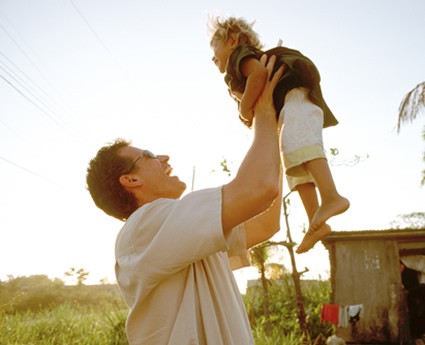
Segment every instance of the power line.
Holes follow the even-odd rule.
[[[1,160],[13,166],[14,167],[19,169],[36,177],[50,184],[50,185],[57,186],[57,184],[51,180],[33,171],[5,158],[0,156],[0,160]]]
[[[24,93],[11,82],[6,78],[2,75],[0,73],[0,78],[2,79],[10,86],[16,91],[23,97],[32,104],[50,119],[63,129],[70,134],[68,130],[51,115],[42,108],[35,102]]]
[[[10,67],[5,63],[0,61],[3,67],[0,64],[0,68],[10,77],[8,79],[4,74],[0,76],[4,81],[28,101],[38,108],[39,110],[63,129],[70,134],[70,131],[57,119],[64,120],[46,103],[46,99],[39,95],[39,92],[34,89],[40,90],[50,101],[51,99],[46,92],[4,54],[0,52],[1,56],[5,59],[29,81],[33,85],[31,86]],[[19,44],[8,30],[0,23],[0,27],[19,50],[50,86],[53,87],[44,74],[37,66],[23,48]],[[21,90],[23,89],[39,102],[41,106]],[[50,112],[49,113],[41,107],[47,108]],[[21,89],[16,86],[16,83],[20,85]],[[15,84],[10,80],[10,78],[14,80]],[[53,104],[51,100],[49,104]]]
[[[41,176],[35,172],[17,164],[3,157],[0,157],[0,159],[18,168],[31,174],[40,178],[42,178],[42,176]]]
[[[4,26],[0,23],[0,27],[6,34],[15,45],[20,51],[24,56],[37,71],[50,86],[50,87],[54,88],[53,86],[45,75],[38,67],[27,53],[18,43],[15,39],[12,34],[10,34]]]
[[[100,44],[108,54],[112,60],[116,65],[120,71],[127,80],[131,85],[134,89],[136,86],[132,81],[120,64],[115,58],[111,51],[110,50],[101,38],[90,24],[83,14],[76,5],[73,0],[69,0],[71,4],[77,13],[95,37]]]
[[[18,85],[20,86],[22,90],[26,91],[27,95],[29,94],[31,96],[40,104],[49,111],[52,115],[48,116],[55,121],[57,123],[59,123],[59,119],[54,115],[55,111],[51,109],[51,107],[39,96],[35,90],[21,79],[15,72],[11,70],[7,70],[8,67],[4,65],[2,67],[2,63],[0,60],[0,70],[4,71],[4,73],[11,79],[8,79],[10,83],[9,82],[9,86],[12,82],[9,80],[13,80],[15,82],[15,86]]]
[[[10,131],[11,131],[23,141],[27,143],[28,143],[27,139],[25,138],[18,132],[13,128],[10,126],[0,118],[0,123],[4,126]]]
[[[79,9],[72,0],[69,0],[71,4],[80,17],[85,23],[89,29],[108,54],[115,60],[112,54],[106,45],[100,37],[93,28],[85,17]]]
[[[10,66],[9,66],[4,62],[0,61],[0,64],[3,64],[4,68],[8,68],[9,74],[13,74],[17,78],[24,84],[27,84],[27,87],[31,89],[35,93],[40,93],[44,96],[37,96],[43,99],[44,103],[48,103],[52,106],[57,110],[67,113],[67,111],[58,103],[51,97],[49,95],[43,88],[30,78],[27,73],[26,73],[10,59],[4,54],[0,50],[0,54],[6,61]],[[61,120],[66,122],[63,119]],[[19,76],[22,75],[23,77]]]

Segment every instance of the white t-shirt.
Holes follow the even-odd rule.
[[[229,256],[234,256],[232,263],[236,263],[240,266],[248,264],[245,233],[243,225],[236,227],[224,238],[221,223],[221,188],[215,188],[190,193],[181,199],[159,199],[140,208],[130,216],[117,237],[116,244],[116,278],[123,296],[130,308],[126,326],[129,343],[133,345],[244,345],[254,344],[245,308],[229,263]]]

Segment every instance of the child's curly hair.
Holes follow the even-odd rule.
[[[252,28],[256,21],[249,23],[243,18],[230,17],[226,19],[222,19],[218,17],[210,17],[208,27],[209,34],[211,38],[210,41],[211,46],[215,40],[220,40],[227,41],[231,34],[234,33],[238,34],[238,44],[247,44],[261,50],[263,46],[259,39],[259,35]]]

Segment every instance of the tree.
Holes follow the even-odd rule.
[[[273,323],[271,319],[271,311],[274,307],[270,303],[270,288],[273,288],[274,282],[282,280],[287,273],[287,271],[283,264],[273,262],[269,262],[272,250],[276,247],[270,242],[266,241],[250,249],[250,256],[252,265],[256,267],[260,276],[259,281],[261,285],[262,307],[262,312],[260,315],[264,317],[264,329],[266,334],[270,335],[273,327]],[[255,322],[255,316],[250,314],[250,320],[253,325]],[[256,298],[255,292],[251,296],[253,305]],[[253,312],[252,308],[249,310]]]
[[[71,267],[69,271],[65,272],[65,276],[73,277],[76,279],[77,283],[78,286],[82,286],[87,278],[87,277],[89,274],[90,273],[86,271],[82,268],[81,268],[77,270],[73,267]]]
[[[411,122],[415,120],[425,108],[425,82],[422,82],[406,94],[399,107],[398,121],[397,126],[397,131],[400,132],[401,124],[405,122]]]
[[[64,282],[57,278],[51,279],[46,275],[41,274],[37,275],[15,277],[8,275],[8,281],[0,285],[0,315],[2,312],[11,313],[29,310],[38,310],[59,304],[63,301],[62,295],[63,297]]]
[[[304,298],[302,293],[300,277],[309,270],[306,268],[303,272],[298,272],[296,265],[295,254],[293,249],[296,244],[292,239],[289,224],[289,216],[287,210],[287,205],[290,202],[287,199],[291,193],[290,191],[283,199],[283,208],[287,232],[287,241],[277,242],[267,241],[251,249],[251,259],[259,271],[263,294],[263,308],[266,321],[266,333],[269,333],[271,324],[270,321],[270,312],[268,286],[268,281],[266,277],[266,262],[268,258],[268,251],[271,246],[285,246],[288,250],[290,255],[292,268],[292,276],[294,284],[296,297],[297,313],[300,329],[304,336],[308,337],[309,333],[308,330],[307,317],[304,304]],[[225,158],[220,164],[222,171],[231,176],[231,171],[229,168],[227,160]],[[332,149],[331,154],[334,156],[338,155],[338,149]]]
[[[269,256],[269,251],[270,247],[267,244],[267,242],[256,246],[251,249],[250,252],[252,263],[257,269],[260,275],[260,279],[262,288],[263,298],[263,309],[264,315],[266,322],[265,329],[266,327],[266,333],[269,333],[270,329],[270,310],[269,299],[268,286],[269,282],[266,277],[266,262]]]
[[[399,108],[398,120],[397,125],[397,132],[399,132],[401,128],[402,123],[414,121],[425,109],[425,82],[422,82],[410,91],[407,94],[402,101]],[[425,185],[425,170],[423,170],[422,175],[421,186]],[[425,126],[422,134],[425,141],[425,128]],[[422,159],[425,161],[425,151]]]
[[[291,262],[292,268],[292,277],[294,284],[296,300],[297,310],[297,314],[301,332],[308,337],[309,333],[308,331],[307,316],[305,310],[305,306],[304,299],[301,287],[301,283],[300,278],[304,273],[308,271],[307,267],[303,272],[298,272],[296,264],[294,249],[295,243],[292,239],[289,223],[289,216],[287,207],[289,202],[287,199],[291,193],[290,191],[283,199],[283,210],[285,222],[287,233],[287,237],[286,241],[277,242],[273,242],[269,241],[269,245],[281,245],[286,247],[290,255]]]
[[[405,214],[401,214],[397,216],[397,219],[391,222],[391,227],[395,229],[425,229],[425,212],[411,212],[413,213]]]

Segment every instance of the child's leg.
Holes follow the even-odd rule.
[[[338,193],[327,161],[325,158],[318,158],[306,162],[305,165],[315,181],[321,197],[321,205],[315,213],[311,220],[310,224],[309,231],[315,231],[321,228],[329,218],[344,212],[349,208],[349,201]]]
[[[307,96],[307,89],[301,88],[290,90],[285,98],[285,104],[282,111],[285,118],[282,136],[283,158],[287,175],[296,176],[308,174],[312,177],[319,191],[321,199],[321,204],[312,217],[310,223],[309,231],[317,231],[330,218],[347,210],[349,206],[348,200],[339,195],[337,191],[331,174],[323,147],[322,129],[323,125],[323,112],[321,108],[311,102]]]
[[[316,191],[316,188],[313,182],[309,182],[309,183],[300,184],[295,187],[295,189],[299,194],[300,198],[302,202],[308,217],[308,218],[310,222],[319,207],[319,203]]]
[[[319,207],[318,197],[314,183],[310,182],[311,183],[304,183],[296,186],[295,188],[298,192],[307,214],[310,222],[316,213]],[[325,223],[316,231],[308,231],[305,235],[301,243],[298,247],[296,251],[299,254],[304,253],[311,249],[316,243],[331,233],[331,229],[329,225]]]
[[[285,98],[285,104],[281,111],[279,119],[279,129],[281,125],[282,127],[280,134],[281,148],[283,164],[285,167],[289,186],[291,190],[297,190],[302,201],[310,222],[309,230],[297,250],[297,253],[302,253],[307,251],[313,247],[316,243],[331,232],[331,228],[325,223],[326,219],[317,225],[316,216],[320,209],[318,198],[314,184],[316,176],[314,176],[305,163],[321,158],[326,162],[326,156],[323,147],[322,131],[323,123],[323,110],[308,100],[307,95],[308,90],[303,88],[297,88],[288,92]],[[316,231],[310,231],[312,222],[314,222]],[[313,166],[313,172],[317,173]],[[319,176],[319,182],[322,183]]]

